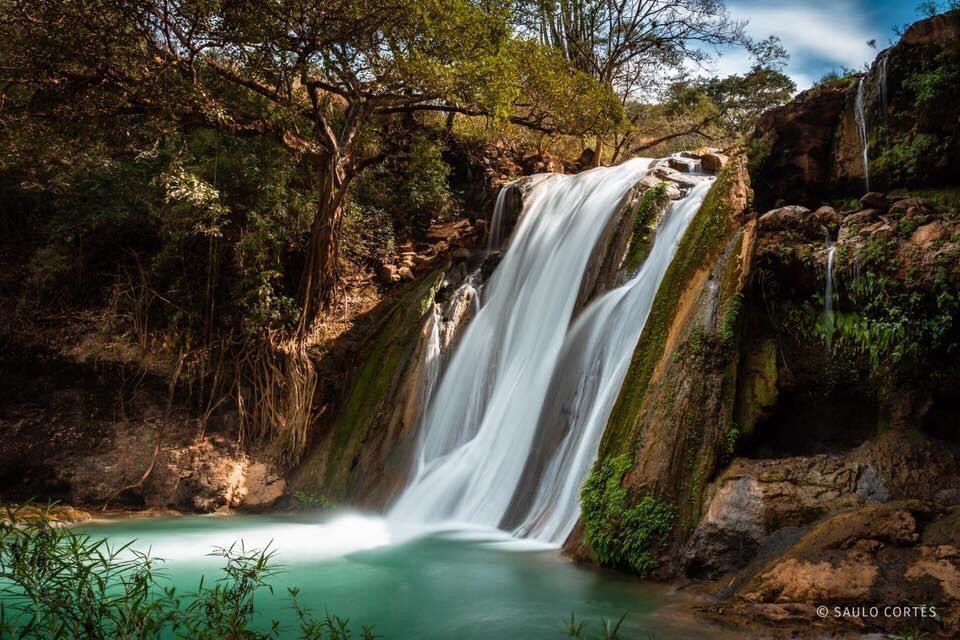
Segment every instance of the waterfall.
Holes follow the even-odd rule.
[[[888,107],[887,84],[887,66],[889,55],[889,50],[881,55],[880,61],[878,82],[880,89],[881,111],[881,117],[885,120]]]
[[[866,82],[868,73],[860,78],[855,103],[855,117],[861,140],[866,191],[870,192],[869,155],[868,124],[865,105]]]
[[[428,333],[424,357],[424,372],[422,398],[423,406],[428,406],[438,378],[442,359],[441,336],[441,330],[442,316],[438,305],[434,305],[433,313],[429,322]]]
[[[712,181],[704,181],[670,210],[659,227],[653,247],[642,267],[630,281],[595,300],[577,320],[567,336],[551,388],[550,398],[557,402],[545,404],[540,424],[561,425],[566,430],[544,473],[540,476],[533,503],[525,519],[514,531],[518,534],[561,544],[575,525],[579,515],[579,490],[595,459],[601,438],[619,392],[658,289],[687,227],[699,210]]]
[[[832,346],[832,337],[835,324],[835,320],[833,306],[833,298],[835,286],[834,277],[834,261],[836,248],[835,244],[831,243],[828,236],[827,266],[824,299],[824,314],[823,312],[825,334],[828,347]]]
[[[501,233],[501,229],[503,221],[503,212],[505,205],[507,191],[507,187],[502,187],[499,192],[496,200],[493,214],[491,218],[488,234],[487,251],[489,252],[496,251],[500,246],[502,242]]]
[[[666,215],[646,263],[629,282],[591,302],[571,327],[571,319],[583,275],[600,236],[634,185],[650,171],[651,159],[635,159],[615,167],[594,169],[574,176],[553,175],[539,183],[528,195],[524,211],[505,254],[484,291],[483,303],[455,349],[423,418],[412,480],[391,508],[390,518],[405,522],[424,523],[455,522],[515,529],[516,533],[551,542],[562,542],[578,518],[578,489],[595,457],[598,444],[660,281],[686,228],[707,191],[706,181]],[[531,504],[510,518],[517,526],[506,524],[531,463],[546,466],[525,493]],[[552,439],[549,416],[558,392],[569,409],[560,426],[563,433]]]

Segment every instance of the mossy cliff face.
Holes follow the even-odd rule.
[[[316,443],[294,474],[291,483],[293,489],[325,496],[335,502],[346,500],[373,505],[383,505],[403,482],[413,441],[413,428],[419,416],[423,376],[418,366],[420,351],[425,348],[430,323],[433,319],[434,300],[443,277],[443,272],[434,272],[403,295],[379,321],[370,334],[360,367],[352,376],[339,411],[329,425],[322,427]]]
[[[737,358],[736,349],[740,295],[749,269],[753,238],[753,222],[743,226],[742,216],[748,205],[749,191],[745,157],[735,158],[722,170],[685,236],[660,288],[601,443],[600,456],[582,492],[583,522],[566,545],[575,555],[592,557],[606,564],[623,567],[645,574],[666,575],[673,571],[672,557],[677,554],[686,534],[699,519],[702,489],[721,458],[732,423]]]
[[[862,77],[863,103],[867,129],[870,188],[890,189],[896,186],[928,186],[952,183],[960,168],[960,124],[954,114],[960,94],[960,11],[954,11],[914,23],[906,30],[899,43],[881,53]],[[858,197],[866,191],[862,136],[857,120],[857,95],[862,83],[860,74],[828,82],[800,94],[794,101],[763,115],[748,146],[759,211],[786,204],[800,204],[814,208],[822,202],[850,196]]]

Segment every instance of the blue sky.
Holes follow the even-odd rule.
[[[792,57],[786,70],[801,90],[807,88],[827,71],[844,66],[858,68],[875,57],[878,51],[871,49],[866,43],[875,37],[878,50],[886,49],[896,38],[892,27],[915,21],[920,17],[915,8],[921,0],[726,0],[733,17],[749,21],[747,28],[749,34],[758,39],[773,35],[779,36]],[[722,75],[745,71],[749,66],[749,59],[745,51],[726,52],[714,62],[713,67]]]

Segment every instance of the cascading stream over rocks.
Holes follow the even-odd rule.
[[[658,287],[688,225],[700,207],[711,181],[705,179],[664,215],[646,263],[626,283],[592,301],[571,324],[580,286],[601,235],[638,181],[648,174],[655,161],[639,158],[614,167],[596,169],[576,175],[553,175],[540,182],[527,197],[524,211],[505,254],[484,291],[482,307],[464,332],[424,413],[411,481],[389,511],[392,520],[417,524],[446,522],[504,528],[523,536],[553,543],[562,543],[579,518],[578,490],[595,458],[599,442]]]

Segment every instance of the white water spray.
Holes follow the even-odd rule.
[[[560,543],[578,519],[578,487],[588,471],[657,288],[683,233],[707,190],[703,184],[667,217],[644,267],[631,281],[590,304],[571,328],[570,321],[582,279],[598,239],[634,184],[648,172],[650,159],[635,159],[616,167],[596,169],[573,176],[550,176],[532,190],[506,253],[484,292],[484,303],[459,342],[424,417],[413,480],[390,510],[391,519],[409,523],[460,522],[499,528],[504,523],[528,465],[540,455],[549,462],[530,488],[532,503],[519,515],[517,533]],[[577,391],[569,401],[573,409],[554,448],[546,452],[537,431],[548,400],[559,387]]]

